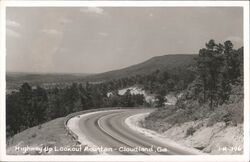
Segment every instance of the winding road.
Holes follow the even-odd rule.
[[[151,112],[153,109],[120,109],[116,110],[98,111],[97,112],[85,114],[73,118],[78,118],[77,121],[78,127],[74,129],[81,129],[75,132],[78,136],[84,135],[87,139],[103,150],[106,154],[119,155],[172,155],[176,154],[181,155],[193,154],[188,151],[184,149],[176,148],[163,142],[154,139],[132,129],[125,123],[125,119],[133,115]]]

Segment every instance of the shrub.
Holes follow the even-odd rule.
[[[38,127],[38,129],[41,129],[42,127],[41,123]]]
[[[210,115],[209,118],[207,125],[208,127],[212,126],[216,123],[218,122],[222,122],[227,120],[228,112],[224,109],[220,107],[219,108],[215,110],[215,112]]]
[[[243,109],[243,101],[241,101],[241,102],[229,104],[224,104],[220,106],[216,109],[214,113],[213,113],[209,116],[209,120],[207,124],[207,126],[211,126],[218,122],[225,122],[227,126],[228,125],[233,124],[231,125],[235,126],[240,123],[243,123],[244,116]]]
[[[188,128],[186,132],[186,137],[191,136],[189,135],[193,135],[196,130],[192,127],[192,126]]]
[[[33,133],[31,137],[34,138],[37,136],[36,133]]]
[[[232,104],[228,106],[228,112],[230,115],[230,119],[233,125],[236,126],[238,124],[243,123],[244,117],[244,109],[243,111],[244,107],[243,109],[244,105],[243,102],[243,101],[236,104]]]

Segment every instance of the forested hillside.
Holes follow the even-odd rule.
[[[157,56],[150,59],[144,62],[125,68],[94,75],[92,76],[88,76],[85,78],[89,81],[99,81],[117,79],[126,77],[130,77],[138,75],[146,75],[156,71],[156,70],[160,70],[160,71],[168,69],[169,72],[171,70],[182,69],[189,66],[194,64],[194,58],[198,55],[196,54],[176,54],[172,55],[168,54],[170,55]]]
[[[196,59],[195,70],[195,78],[192,83],[188,85],[187,89],[184,90],[181,98],[180,98],[175,106],[168,107],[165,109],[159,109],[147,117],[145,121],[145,127],[158,131],[161,130],[166,130],[173,125],[178,123],[182,123],[190,121],[195,121],[200,119],[209,118],[208,125],[209,127],[218,122],[224,122],[228,125],[234,125],[234,126],[243,122],[243,100],[244,96],[243,91],[243,47],[238,49],[234,49],[233,44],[229,41],[224,42],[224,44],[217,44],[214,40],[210,40],[206,45],[206,47],[200,50],[198,58]],[[192,129],[190,133],[194,133],[195,129]]]

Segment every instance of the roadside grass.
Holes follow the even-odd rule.
[[[186,137],[187,137],[194,134],[195,130],[196,131],[194,127],[193,128],[192,126],[188,128],[186,132]]]
[[[62,118],[58,118],[43,124],[27,129],[15,135],[7,140],[7,151],[6,151],[8,155],[25,155],[23,154],[38,155],[42,154],[51,155],[74,155],[91,154],[88,152],[81,152],[77,151],[73,152],[65,151],[57,151],[59,152],[51,151],[50,153],[46,153],[44,152],[40,153],[36,151],[25,152],[21,151],[17,151],[15,150],[15,146],[24,147],[28,146],[31,147],[48,147],[52,148],[57,147],[57,148],[64,147],[76,147],[79,145],[72,138],[70,135],[68,135],[64,127],[64,123],[65,119],[63,116]]]
[[[239,85],[237,86],[233,86],[232,91],[232,93],[229,98],[228,102],[222,105],[218,106],[218,108],[211,114],[208,122],[208,126],[211,126],[218,122],[222,121],[226,123],[226,125],[238,126],[236,125],[243,123],[244,119],[244,103],[243,86]]]
[[[219,106],[213,110],[210,109],[208,104],[201,105],[195,100],[191,99],[184,102],[179,103],[175,106],[168,106],[163,108],[159,108],[150,114],[142,122],[141,120],[141,125],[146,128],[154,130],[161,133],[164,132],[176,124],[179,125],[186,122],[200,120],[204,119],[208,119],[206,126],[210,127],[219,122],[223,122],[227,125],[236,126],[243,123],[244,114],[243,112],[244,108],[244,104],[243,87],[239,85],[240,86],[234,86],[231,94],[229,100],[225,103]],[[190,128],[190,132],[186,135],[191,135],[195,130],[195,128]]]
[[[207,126],[213,126],[215,123],[220,122],[225,122],[227,126],[228,125],[237,126],[238,124],[243,123],[244,116],[243,115],[243,99],[242,102],[234,103],[226,105],[226,104],[223,105],[218,107],[215,111],[211,114],[207,124]]]
[[[28,154],[33,155],[38,155],[42,154],[49,155],[92,155],[97,153],[93,152],[84,151],[84,147],[87,145],[82,145],[82,150],[81,152],[77,151],[74,152],[64,151],[45,153],[39,153],[35,151],[30,151],[32,152],[25,153],[21,151],[17,151],[15,150],[15,146],[23,147],[27,146],[34,147],[47,147],[52,148],[56,147],[58,148],[63,147],[67,147],[71,148],[75,147],[79,147],[80,143],[76,141],[71,137],[73,136],[69,135],[65,128],[65,121],[74,116],[76,116],[80,114],[92,112],[101,110],[124,109],[133,109],[133,107],[106,107],[108,108],[91,109],[83,111],[76,112],[68,115],[68,116],[55,119],[50,121],[25,130],[17,134],[12,137],[7,139],[6,153],[9,155],[24,155]]]

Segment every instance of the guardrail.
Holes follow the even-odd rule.
[[[70,114],[65,117],[64,126],[67,134],[71,136],[74,142],[75,140],[78,145],[80,145],[81,144],[79,140],[77,135],[72,131],[68,128],[67,124],[70,119],[76,116],[84,114],[93,112],[103,110],[101,111],[110,110],[126,109],[135,109],[135,107],[108,107],[110,108],[105,108],[91,109],[77,112],[73,113]],[[144,108],[142,107],[136,107],[139,108]]]

